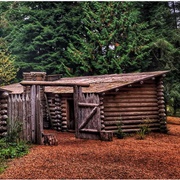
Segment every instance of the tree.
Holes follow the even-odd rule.
[[[14,59],[8,54],[6,52],[0,51],[0,84],[3,85],[7,84],[16,77],[17,70],[14,65]]]
[[[148,22],[149,28],[153,28],[154,38],[152,38],[152,42],[150,47],[151,49],[148,59],[152,58],[152,63],[150,65],[149,70],[163,70],[165,69],[170,70],[166,79],[165,85],[166,93],[166,99],[167,103],[173,107],[175,113],[178,108],[180,108],[179,96],[180,78],[179,80],[180,74],[180,64],[178,63],[180,55],[180,30],[178,26],[180,18],[180,9],[178,2],[144,2],[143,4],[139,4],[140,9],[141,13],[141,20]]]
[[[151,34],[149,30],[146,30],[148,24],[139,21],[139,12],[137,8],[130,2],[81,2],[82,10],[82,28],[80,33],[74,35],[74,42],[70,43],[67,49],[67,56],[71,62],[70,69],[72,70],[71,74],[81,75],[98,74],[117,73],[137,71],[140,71],[146,68],[150,63],[145,60],[149,53],[149,49],[148,49],[150,41],[149,41]]]
[[[10,4],[5,16],[9,23],[9,26],[6,30],[6,34],[3,35],[8,42],[8,48],[16,58],[16,64],[20,65],[20,70],[18,76],[20,77],[24,71],[45,71],[49,74],[58,73],[62,73],[66,72],[66,68],[65,64],[68,63],[64,56],[64,52],[66,48],[72,33],[76,32],[78,28],[79,16],[80,12],[78,8],[78,3],[68,2],[14,2]]]

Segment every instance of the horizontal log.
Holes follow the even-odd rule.
[[[81,129],[78,131],[83,132],[96,133],[100,132],[99,131],[95,129]]]
[[[63,125],[67,125],[67,121],[62,121],[61,124]]]
[[[159,117],[159,115],[148,115],[134,116],[119,116],[119,115],[115,117],[105,117],[104,122],[107,121],[121,120],[119,119],[123,120],[135,120],[150,119],[158,119]]]
[[[65,86],[72,87],[77,86],[88,87],[91,85],[87,83],[71,83],[70,82],[68,83],[62,82],[58,81],[60,82],[54,81],[51,82],[47,81],[21,81],[20,84],[24,86],[34,85],[47,86]]]
[[[160,100],[164,100],[165,99],[164,96],[158,96],[157,99]]]
[[[157,102],[157,98],[147,98],[149,99],[143,98],[133,99],[129,98],[125,99],[118,99],[114,98],[116,99],[106,99],[104,102],[104,107],[105,105],[105,104],[112,103],[142,103],[149,102],[147,103],[155,102],[156,103]]]
[[[116,103],[116,107],[151,107],[158,106],[158,104],[156,103]],[[105,107],[114,107],[114,103],[109,103],[105,105],[107,106]]]
[[[0,121],[0,125],[7,125],[7,121]]]
[[[55,112],[55,107],[49,107],[49,110],[53,112],[54,110]]]
[[[99,106],[99,104],[93,103],[78,103],[78,106],[83,107],[95,107]]]
[[[7,104],[8,102],[8,98],[4,99],[0,99],[1,104]]]
[[[142,126],[130,126],[132,127],[128,126],[130,128],[125,128],[123,129],[122,127],[122,132],[132,132],[132,130],[136,131],[140,130],[140,127]],[[112,131],[113,129],[115,133],[117,130],[117,126],[105,126],[105,130],[108,130],[106,131],[111,130]],[[155,126],[157,127],[149,127],[150,130],[156,130],[160,129],[159,125],[159,124]]]
[[[3,132],[1,131],[6,131],[7,129],[8,128],[4,126],[0,126],[0,131]]]
[[[1,117],[0,115],[0,120],[4,120],[8,119],[8,116],[6,115],[2,115]]]
[[[5,90],[2,94],[1,92],[0,98],[7,98],[9,95],[10,94],[6,91]]]
[[[159,116],[164,117],[167,115],[164,113],[159,113]]]
[[[61,104],[61,108],[63,108],[67,109],[67,105],[65,104]]]
[[[61,113],[66,113],[67,110],[63,108],[62,110],[61,108]]]
[[[57,114],[56,117],[57,119],[61,119],[63,117],[59,114]]]
[[[131,116],[146,115],[156,115],[160,113],[157,111],[143,111],[141,112],[106,112],[104,113],[105,117],[112,117],[117,116],[115,117],[120,116],[118,117],[125,116]]]
[[[114,107],[105,108],[104,111],[106,112],[110,112],[108,111],[113,112],[134,112],[139,111],[137,112],[142,111],[156,111],[160,109],[156,106],[154,107],[128,107],[124,108]]]
[[[165,104],[159,104],[158,107],[160,109],[165,109]]]
[[[164,104],[166,102],[164,100],[160,100],[159,99],[158,104]]]
[[[66,117],[67,116],[66,112],[65,112],[61,113],[62,118],[63,117]]]
[[[100,115],[100,119],[104,119],[106,117],[104,115]]]
[[[123,129],[122,132],[126,133],[131,132],[135,132],[139,131],[139,128],[134,128],[136,129],[132,128],[134,129]],[[156,131],[161,129],[158,127],[150,127],[150,129],[149,127],[150,131]]]
[[[166,112],[164,108],[163,109],[159,109],[159,112],[165,113]]]
[[[129,95],[125,94],[122,93],[120,94],[113,95],[105,96],[104,101],[106,101],[106,99],[131,99],[129,98],[134,99],[138,99],[139,98],[144,99],[142,98],[146,99],[150,99],[148,98],[153,99],[157,98],[157,94],[148,95],[144,94],[146,95],[142,94],[136,94],[138,95],[134,94],[127,94]]]
[[[100,111],[100,115],[104,115],[104,111]]]
[[[164,93],[163,92],[159,92],[158,91],[157,96],[164,96]]]
[[[60,121],[56,119],[52,119],[52,123],[55,123],[53,124],[60,122]]]
[[[64,125],[60,127],[63,129],[67,129],[67,125]]]
[[[124,129],[137,128],[139,128],[145,125],[143,124],[132,124],[134,125],[129,124],[127,125],[122,125],[121,128]],[[159,126],[160,126],[160,123],[152,123],[147,125],[150,127]],[[105,129],[109,127],[112,127],[112,129],[115,129],[115,127],[118,128],[117,126],[105,126]]]
[[[1,134],[0,132],[0,137],[4,137],[7,136],[7,132],[2,132]]]
[[[1,109],[6,108],[8,107],[8,104],[0,104],[0,108],[3,108]]]
[[[140,124],[145,123],[146,120],[124,120],[120,121],[104,121],[104,124],[108,126],[109,125],[117,125],[121,122],[123,125],[128,124]],[[157,120],[148,120],[149,123],[159,123],[159,121]]]
[[[56,106],[55,109],[56,111],[60,111],[61,109],[61,107],[60,106]]]
[[[63,117],[62,115],[62,121],[67,121],[67,117]]]
[[[126,95],[130,95],[128,94],[135,95],[142,95],[140,94],[145,95],[156,95],[157,93],[157,91],[122,91],[121,94]],[[117,92],[108,92],[108,95],[107,93],[105,97],[109,95],[116,95],[117,93]],[[118,92],[118,94],[119,93],[121,92]]]
[[[6,110],[2,110],[1,109],[0,114],[7,114],[8,111]]]

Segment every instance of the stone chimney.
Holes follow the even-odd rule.
[[[46,72],[24,72],[23,75],[23,80],[30,81],[45,81],[46,79]]]

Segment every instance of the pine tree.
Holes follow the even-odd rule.
[[[151,35],[146,29],[147,23],[140,23],[138,16],[139,16],[139,11],[134,7],[133,3],[127,2],[81,2],[82,10],[82,29],[80,33],[74,35],[74,42],[70,43],[68,48],[67,55],[71,62],[71,69],[73,74],[80,75],[98,74],[117,73],[125,72],[140,71],[150,64],[145,60],[149,52],[148,48],[149,40]]]
[[[65,64],[68,63],[64,56],[64,52],[66,48],[72,33],[77,31],[76,25],[79,21],[79,17],[72,15],[80,11],[78,9],[77,3],[69,2],[14,2],[9,5],[8,11],[7,9],[6,14],[6,18],[10,25],[6,32],[5,38],[8,42],[8,47],[11,52],[16,56],[16,64],[20,65],[19,77],[25,71],[45,71],[49,74],[56,73],[61,73],[66,72],[66,68]],[[72,17],[70,22],[69,18]]]
[[[165,87],[166,89],[166,101],[173,107],[176,113],[176,109],[180,108],[180,103],[179,99],[180,99],[179,93],[180,81],[179,76],[180,78],[180,64],[178,63],[180,55],[180,30],[178,26],[180,19],[180,13],[179,2],[145,2],[140,5],[139,3],[141,14],[141,20],[148,22],[149,28],[153,28],[153,32],[154,36],[151,40],[152,42],[150,47],[151,51],[148,58],[152,60],[149,69],[150,71],[159,70],[170,70],[166,79]]]

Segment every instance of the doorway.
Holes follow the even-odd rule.
[[[75,123],[74,108],[74,100],[72,99],[68,99],[67,102],[67,127],[68,131],[75,131]]]

